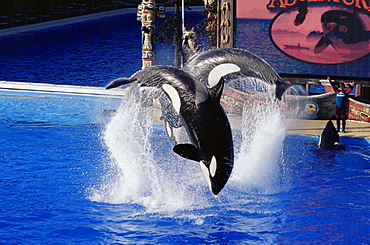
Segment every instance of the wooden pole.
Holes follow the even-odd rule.
[[[155,0],[144,0],[138,7],[137,16],[137,20],[141,20],[142,46],[142,69],[156,64],[155,51],[155,44],[153,40],[153,36],[155,33],[155,29],[156,5]]]
[[[361,97],[362,93],[362,85],[356,84],[355,98],[356,97]]]
[[[218,2],[218,17],[219,15],[218,22],[218,39],[217,43],[219,48],[233,48],[234,46],[235,33],[236,13],[235,7],[236,3],[234,2],[237,0],[220,0],[220,2]]]
[[[175,37],[174,44],[174,66],[175,68],[179,68],[181,63],[180,60],[180,42],[179,44],[180,40],[179,38],[180,36],[180,32],[178,22],[175,26],[175,31],[174,29],[175,34],[174,39]],[[176,1],[175,3],[175,7],[174,14],[178,17],[179,15],[179,5]],[[178,19],[180,18],[176,18]]]

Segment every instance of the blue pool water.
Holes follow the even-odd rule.
[[[126,101],[120,106],[122,100],[103,98],[68,98],[56,96],[36,97],[7,95],[0,97],[2,108],[0,115],[0,196],[0,244],[219,244],[313,244],[317,243],[334,244],[365,244],[369,242],[370,216],[369,198],[370,188],[369,146],[358,141],[346,145],[346,151],[327,151],[318,149],[316,137],[285,135],[284,130],[280,130],[282,121],[276,120],[276,126],[271,126],[271,117],[253,138],[246,138],[242,131],[234,131],[234,138],[237,151],[234,171],[228,184],[218,197],[214,197],[209,190],[199,164],[179,157],[175,155],[161,125],[153,125],[147,109],[138,110],[139,104],[134,101]]]
[[[346,151],[326,151],[317,148],[318,137],[286,135],[286,120],[274,114],[252,120],[257,115],[246,115],[245,121],[251,123],[242,131],[233,131],[236,150],[235,167],[230,180],[218,197],[212,196],[198,163],[186,160],[175,155],[161,125],[152,125],[150,109],[141,107],[137,100],[107,98],[42,94],[0,93],[0,244],[275,244],[367,244],[370,240],[369,204],[370,188],[369,144],[360,140],[352,140],[345,143]],[[123,47],[122,36],[131,41],[141,37],[135,32],[129,33],[135,36],[131,38],[118,31],[127,25],[114,18],[106,18],[97,22],[89,21],[87,29],[78,24],[41,31],[19,34],[1,38],[1,58],[0,79],[81,85],[105,86],[112,78],[130,75],[142,66],[140,60],[123,58],[127,52],[141,56],[134,44]],[[103,25],[118,29],[108,31],[98,25],[110,19],[115,23]],[[30,52],[31,48],[39,49],[39,53]],[[64,40],[60,32],[69,33]],[[120,37],[107,38],[112,33]],[[133,15],[124,22],[131,23]],[[254,134],[248,131],[254,129]]]
[[[136,19],[136,13],[132,13],[97,19],[56,27],[4,36],[0,36],[0,80],[76,85],[105,87],[109,82],[118,77],[129,77],[142,67],[141,54],[141,24]],[[157,42],[157,65],[173,65],[173,47]],[[195,25],[203,18],[199,13],[190,12],[185,16],[192,15],[186,19]],[[157,18],[159,27],[161,19]]]

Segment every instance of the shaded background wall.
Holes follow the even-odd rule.
[[[73,3],[78,4],[101,4],[99,5],[107,4],[111,4],[113,1],[105,0],[0,0],[0,13],[17,13],[32,9],[38,12],[49,12],[52,7],[60,5],[65,6],[69,5]],[[137,3],[139,0],[128,0],[124,2],[131,3]]]
[[[29,9],[33,9],[38,11],[39,12],[46,12],[54,5],[59,4],[56,2],[60,2],[57,0],[0,0],[0,9],[1,13],[10,13],[21,12]]]

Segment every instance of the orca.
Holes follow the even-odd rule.
[[[167,95],[172,106],[168,113],[176,113],[179,117],[183,125],[190,140],[190,143],[183,143],[179,142],[173,147],[173,151],[183,157],[200,163],[212,192],[216,195],[222,190],[228,180],[233,168],[234,160],[234,152],[231,128],[226,114],[220,104],[220,100],[224,84],[222,77],[217,84],[210,89],[197,79],[184,71],[176,68],[165,66],[150,66],[133,74],[130,78],[120,78],[113,81],[107,88],[108,89],[135,82],[140,86],[146,86],[159,88]],[[177,120],[174,120],[173,124],[178,124]]]
[[[319,40],[314,49],[314,53],[317,54],[323,52],[330,44],[339,54],[341,48],[345,47],[351,50],[355,50],[368,49],[368,43],[369,35],[365,28],[361,19],[356,13],[351,13],[346,11],[340,10],[331,10],[322,14],[321,18],[321,22],[323,30],[323,37]]]
[[[275,92],[276,98],[281,99],[283,94],[291,85],[285,83],[273,68],[266,62],[262,59],[248,51],[242,49],[232,48],[226,48],[224,49],[215,49],[201,52],[190,59],[183,69],[184,70],[204,83],[209,87],[212,87],[219,82],[220,77],[224,77],[226,83],[232,79],[239,78],[254,77],[259,79],[270,85],[276,85]]]
[[[326,125],[320,137],[320,139],[318,145],[320,148],[328,150],[342,150],[343,148],[344,147],[340,144],[340,140],[339,135],[331,120],[329,120]]]

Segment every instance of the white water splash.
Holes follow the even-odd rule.
[[[147,212],[168,213],[183,210],[196,210],[227,203],[244,203],[237,195],[245,195],[245,193],[273,193],[278,192],[282,173],[280,163],[284,138],[286,134],[287,117],[282,114],[282,102],[270,97],[264,105],[256,103],[244,109],[242,138],[241,142],[233,142],[239,150],[231,177],[224,190],[215,198],[209,189],[198,163],[177,156],[173,151],[167,136],[160,132],[153,133],[152,107],[143,106],[142,93],[136,88],[130,93],[108,125],[103,135],[103,140],[110,153],[110,161],[106,164],[110,171],[101,181],[101,185],[92,190],[91,200],[101,202],[117,204],[138,204],[145,208]]]
[[[113,204],[123,203],[138,204],[144,206],[148,212],[168,212],[186,209],[193,209],[192,205],[206,205],[205,201],[197,200],[199,195],[203,197],[206,192],[209,197],[213,197],[208,193],[208,188],[203,175],[199,168],[199,164],[195,162],[181,158],[173,153],[169,142],[165,135],[153,137],[153,128],[152,107],[146,107],[142,105],[143,101],[142,95],[136,87],[135,91],[128,94],[127,99],[122,104],[115,115],[107,126],[103,136],[103,140],[110,153],[111,159],[107,166],[112,170],[110,174],[106,176],[99,187],[92,191],[91,200],[100,202],[115,203]]]
[[[254,81],[258,84],[252,85],[261,88],[268,95],[264,102],[256,100],[252,102],[243,108],[242,123],[242,139],[240,143],[240,152],[237,154],[234,167],[230,181],[231,185],[240,190],[249,192],[266,193],[273,193],[281,191],[284,171],[284,166],[282,166],[283,150],[283,144],[287,131],[288,122],[293,118],[297,118],[301,112],[302,108],[295,107],[300,103],[290,96],[289,100],[284,96],[282,101],[276,100],[274,96],[274,87],[268,87],[258,81]],[[303,93],[292,86],[287,93],[296,95]],[[293,105],[295,106],[288,106],[288,104]]]
[[[114,167],[112,170],[116,175],[114,179],[104,180],[107,182],[104,188],[104,194],[100,197],[101,201],[106,201],[114,203],[125,201],[139,197],[144,193],[149,192],[151,185],[156,184],[145,181],[145,172],[148,168],[147,163],[152,161],[153,156],[149,141],[152,132],[151,127],[151,113],[145,113],[145,109],[148,112],[148,108],[141,108],[139,98],[134,96],[130,96],[130,100],[122,104],[115,115],[107,126],[103,136],[103,140],[110,152],[111,159]],[[97,196],[95,198],[100,199]]]
[[[268,98],[264,104],[257,101],[248,105],[243,111],[242,140],[240,147],[240,151],[236,158],[234,167],[230,182],[237,188],[242,190],[263,193],[275,192],[281,176],[279,163],[284,140],[286,133],[286,122],[285,117],[282,113],[280,104],[282,103],[272,98]]]

